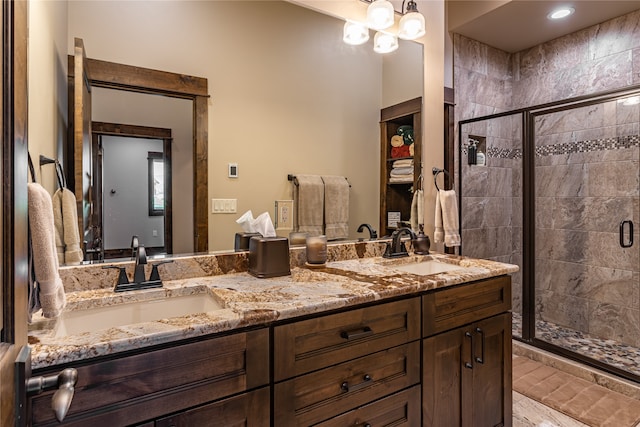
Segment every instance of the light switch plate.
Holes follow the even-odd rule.
[[[237,213],[237,199],[211,199],[211,211],[213,214],[224,213]]]

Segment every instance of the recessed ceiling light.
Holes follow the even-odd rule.
[[[548,15],[548,19],[556,20],[557,19],[561,19],[566,17],[574,13],[575,9],[571,7],[564,7],[555,10]]]

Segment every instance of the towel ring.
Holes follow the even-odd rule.
[[[434,176],[434,183],[437,190],[437,191],[441,191],[440,190],[437,183],[437,178],[438,174],[443,173],[448,177],[450,177],[450,176],[447,170],[434,167],[432,168],[432,172]]]

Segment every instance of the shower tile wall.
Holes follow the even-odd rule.
[[[454,85],[456,101],[455,115],[457,121],[603,91],[640,83],[640,10],[517,53],[510,54],[454,33]],[[472,168],[463,170],[463,199],[461,208],[463,247],[463,253],[484,258],[495,258],[521,265],[521,164],[517,154],[521,147],[521,139],[513,137],[507,153],[493,150],[488,122],[470,124],[462,133],[488,136],[487,168],[481,169]],[[511,194],[489,189],[498,176],[506,177],[503,169],[513,167],[510,180]],[[513,278],[513,299],[514,311],[521,311],[521,272]],[[501,202],[503,212],[512,212],[510,228],[499,217],[489,218]],[[498,153],[514,158],[496,161]],[[509,145],[509,139],[500,139],[501,146]],[[564,165],[567,170],[578,168],[574,165]],[[614,155],[612,149],[599,154]],[[508,254],[502,252],[510,246],[513,250]],[[459,159],[455,159],[457,175]],[[512,124],[514,133],[518,128]],[[478,231],[478,226],[487,230]]]
[[[640,346],[640,246],[636,244],[630,248],[622,248],[619,243],[619,223],[630,218],[637,225],[640,185],[640,137],[639,133],[640,105],[625,105],[621,102],[612,101],[606,103],[537,117],[535,121],[536,143],[536,308],[539,319],[586,333],[595,337],[610,339],[629,345]],[[638,242],[639,234],[636,226],[634,241]]]
[[[463,157],[463,179],[461,209],[463,254],[470,256],[522,265],[521,244],[522,227],[521,176],[521,120],[518,116],[473,123],[463,126],[463,142],[469,135],[486,136],[486,166],[469,166]],[[456,121],[512,110],[512,63],[510,54],[454,33],[454,71],[456,106]],[[513,290],[513,311],[521,311],[521,272],[512,276]],[[456,158],[455,170],[456,182],[460,182],[458,175],[458,159]]]

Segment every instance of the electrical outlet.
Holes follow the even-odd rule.
[[[283,230],[293,229],[293,200],[278,200],[275,202],[276,208],[276,222],[275,227],[279,230]]]

